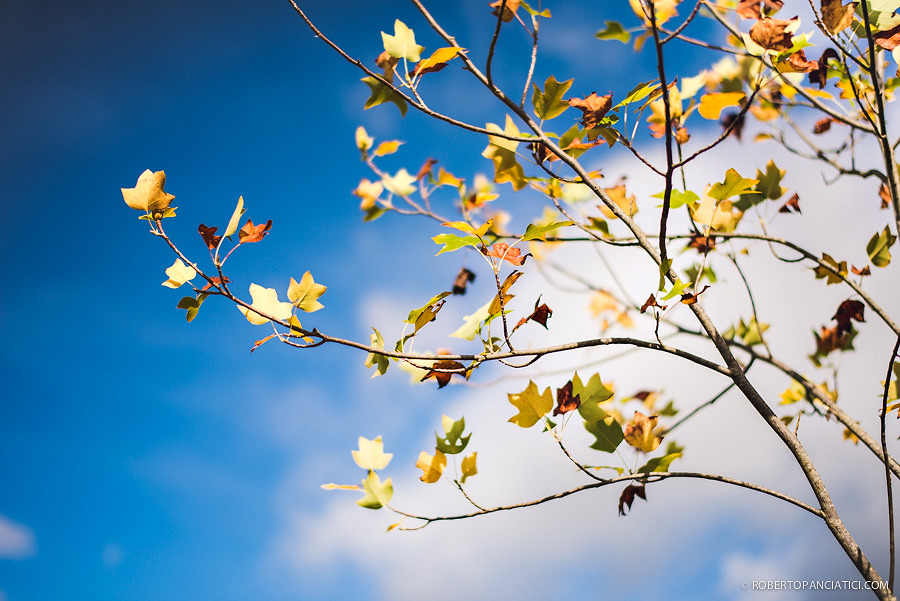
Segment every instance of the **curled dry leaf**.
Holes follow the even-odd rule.
[[[786,51],[791,49],[793,45],[792,34],[799,25],[799,19],[795,17],[789,20],[765,18],[761,18],[757,23],[752,26],[749,32],[750,39],[766,50],[773,50],[781,52]]]
[[[434,377],[438,384],[439,390],[448,384],[453,374],[465,375],[465,366],[457,361],[453,361],[445,360],[434,363],[432,367],[420,381],[424,381],[429,378]]]
[[[570,380],[561,388],[557,390],[557,405],[553,412],[554,416],[564,414],[568,412],[576,410],[580,404],[581,400],[579,395],[573,395],[573,382]]]
[[[643,315],[649,307],[658,307],[661,311],[665,311],[667,305],[662,305],[658,304],[657,300],[654,294],[651,293],[649,297],[641,307],[640,311]]]
[[[822,21],[828,31],[832,34],[836,34],[852,25],[854,18],[854,11],[859,2],[852,2],[847,5],[843,5],[841,0],[821,0],[821,9]]]
[[[691,238],[687,248],[695,248],[700,254],[705,254],[712,250],[716,247],[714,236],[702,236],[698,234],[694,234]]]
[[[705,285],[703,289],[698,292],[694,293],[688,293],[681,295],[680,302],[687,305],[691,305],[696,303],[700,295],[706,291],[711,286]]]
[[[452,294],[457,295],[465,295],[467,288],[467,284],[474,281],[476,277],[476,274],[463,266],[456,276],[453,285]]]
[[[795,213],[800,214],[801,212],[799,205],[799,196],[796,192],[791,197],[779,210],[780,213]]]
[[[626,487],[621,494],[619,499],[618,508],[619,515],[623,516],[626,515],[625,508],[626,506],[630,510],[636,496],[646,500],[645,486],[641,485],[631,484]]]
[[[624,430],[624,440],[631,446],[646,453],[650,453],[657,449],[663,438],[653,434],[658,421],[658,416],[647,416],[635,410],[634,416],[631,423],[626,426]]]
[[[851,331],[852,327],[851,321],[865,322],[864,315],[865,306],[861,301],[855,300],[846,300],[841,303],[832,319],[837,320],[837,333],[840,336]]]
[[[515,247],[511,247],[504,243],[495,243],[489,251],[483,244],[480,250],[483,255],[497,258],[501,260],[505,260],[511,264],[517,266],[523,265],[526,259],[531,254],[522,255],[521,249]]]
[[[570,98],[567,103],[573,107],[581,110],[583,114],[582,119],[582,124],[585,129],[591,129],[597,125],[609,111],[612,107],[612,93],[602,96],[597,96],[596,92],[592,92],[590,95],[583,99],[579,98]]]
[[[886,183],[882,183],[879,190],[879,195],[881,199],[881,209],[889,208],[892,200],[892,196],[889,188]]]
[[[827,61],[830,59],[840,60],[836,50],[832,48],[827,48],[816,63],[816,67],[809,71],[809,80],[811,84],[816,85],[821,89],[825,86],[827,78]]]
[[[513,332],[529,321],[533,321],[543,326],[548,330],[547,319],[552,316],[553,311],[546,303],[540,304],[540,295],[535,303],[533,312],[526,317],[523,317],[516,325],[513,330]]]

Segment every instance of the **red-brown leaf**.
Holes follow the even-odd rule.
[[[760,46],[768,50],[785,51],[789,50],[793,47],[792,37],[792,33],[787,29],[795,25],[794,19],[789,20],[765,18],[761,18],[757,23],[752,26],[749,32],[750,38]]]
[[[799,205],[799,196],[796,192],[779,210],[780,213],[792,213],[792,212],[800,214],[801,212]]]
[[[561,388],[557,390],[557,405],[553,412],[554,416],[563,414],[577,409],[581,401],[579,395],[572,395],[573,385],[571,380]]]
[[[515,266],[520,266],[524,264],[525,260],[531,254],[522,255],[520,248],[512,247],[504,243],[495,243],[489,251],[485,246],[481,246],[481,252],[486,256],[490,256],[506,261]]]
[[[265,224],[254,225],[251,219],[248,218],[247,223],[243,226],[239,232],[239,243],[252,243],[261,241],[269,232],[272,226],[272,220],[268,220]]]
[[[865,306],[861,301],[855,300],[844,300],[841,304],[832,319],[837,320],[837,335],[842,336],[852,330],[851,319],[860,322],[865,322],[864,315]]]
[[[439,390],[448,384],[453,374],[465,375],[465,366],[457,361],[453,361],[445,360],[434,363],[432,367],[420,381],[424,381],[429,378],[434,377],[438,384]]]
[[[217,248],[223,236],[216,236],[217,227],[208,227],[201,223],[198,228],[199,233],[210,250]]]
[[[583,99],[579,98],[569,98],[568,104],[573,107],[581,110],[583,114],[582,119],[582,124],[585,129],[590,129],[596,126],[608,112],[612,106],[612,93],[602,96],[597,96],[596,92],[592,92],[589,96]]]
[[[455,278],[452,290],[452,294],[459,295],[465,295],[467,288],[467,284],[474,281],[476,276],[474,272],[466,268],[461,268]]]
[[[642,499],[646,500],[645,485],[639,485],[631,484],[624,489],[620,496],[618,506],[619,515],[623,516],[626,515],[625,506],[630,510],[635,497],[639,497]]]

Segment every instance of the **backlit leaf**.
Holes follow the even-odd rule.
[[[477,458],[477,452],[474,452],[464,458],[461,463],[461,469],[462,475],[459,483],[464,484],[467,478],[475,475],[478,473],[476,464]]]
[[[896,236],[892,235],[889,228],[886,227],[881,233],[877,233],[871,238],[866,247],[867,253],[872,264],[877,267],[886,267],[891,261],[890,247],[896,242]]]
[[[237,230],[239,226],[241,218],[245,211],[243,198],[240,196],[235,209],[230,219],[225,231],[224,236],[230,238]]]
[[[531,427],[552,410],[554,401],[550,388],[546,388],[543,393],[539,393],[537,386],[531,379],[526,389],[519,393],[507,395],[509,402],[519,411],[509,421],[523,428]]]
[[[383,452],[383,442],[380,435],[374,439],[370,440],[360,436],[358,439],[359,450],[352,450],[352,455],[355,461],[360,468],[370,470],[377,470],[384,469],[389,463],[394,455]]]
[[[328,290],[326,286],[315,282],[311,274],[308,270],[303,275],[299,283],[291,277],[288,293],[288,298],[294,306],[306,312],[314,312],[324,307],[317,299]]]
[[[647,416],[635,410],[634,416],[631,423],[626,426],[624,430],[624,436],[626,443],[646,453],[654,451],[659,445],[663,438],[654,434],[658,419],[658,416]]]
[[[277,292],[271,288],[264,288],[256,284],[251,284],[249,290],[252,300],[251,307],[270,317],[265,317],[246,307],[238,306],[239,311],[247,318],[249,322],[255,325],[261,325],[270,321],[270,319],[287,320],[292,314],[293,307],[291,303],[278,301]]]
[[[420,480],[426,483],[434,483],[440,480],[447,462],[445,454],[436,448],[435,454],[431,455],[425,451],[421,452],[416,463],[416,467],[422,470],[423,474],[420,476]]]
[[[560,115],[569,107],[569,103],[562,98],[572,85],[573,80],[571,79],[559,83],[552,74],[547,79],[544,84],[544,89],[540,90],[536,84],[532,84],[533,86],[532,103],[537,117],[542,120],[547,120],[552,119]]]
[[[370,471],[368,475],[362,482],[362,488],[365,493],[364,497],[356,501],[357,504],[365,508],[374,509],[379,509],[387,505],[391,500],[393,493],[392,481],[390,477],[382,483],[379,477],[375,471]]]
[[[402,58],[412,62],[418,62],[424,47],[417,45],[413,31],[398,19],[394,25],[394,36],[381,32],[384,48],[391,56],[398,58]]]
[[[400,111],[401,116],[405,116],[408,109],[408,105],[405,99],[393,89],[380,80],[374,77],[369,76],[361,79],[370,89],[370,96],[365,102],[364,107],[366,110],[384,103],[391,102],[395,104]]]
[[[606,20],[605,23],[605,28],[595,33],[595,37],[602,40],[617,40],[627,44],[629,41],[631,36],[629,32],[623,28],[621,24],[615,21]]]
[[[161,285],[172,288],[177,288],[195,277],[197,273],[195,269],[183,263],[182,259],[176,259],[172,266],[164,271],[169,278]]]
[[[733,106],[739,106],[745,95],[743,92],[713,92],[702,95],[698,109],[699,114],[706,119],[711,120],[718,120],[723,109]]]

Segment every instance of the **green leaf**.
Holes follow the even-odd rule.
[[[826,278],[826,285],[837,284],[842,282],[849,272],[847,266],[847,261],[842,261],[839,263],[829,255],[823,252],[822,258],[822,262],[832,269],[830,270],[822,266],[818,266],[813,270],[816,278],[819,279]]]
[[[573,225],[573,222],[569,220],[564,220],[540,226],[529,224],[522,239],[526,241],[538,239],[545,239],[546,234],[559,228]]]
[[[672,289],[664,296],[659,300],[668,300],[680,295],[684,294],[684,290],[693,283],[690,280],[686,282],[679,282],[673,285]]]
[[[465,419],[462,417],[455,421],[445,414],[442,418],[442,425],[445,435],[442,439],[436,432],[436,446],[439,451],[446,454],[459,454],[465,449],[471,436],[471,432],[468,436],[461,436],[465,428]]]
[[[545,82],[543,91],[540,90],[537,85],[533,83],[533,89],[532,101],[536,116],[542,120],[547,120],[555,118],[564,112],[569,106],[568,102],[562,98],[572,85],[572,79],[562,82],[558,82],[552,74]]]
[[[646,82],[641,83],[636,86],[626,95],[624,99],[617,104],[613,109],[614,110],[634,102],[637,102],[642,100],[660,88],[658,80],[654,79]]]
[[[539,393],[536,385],[530,380],[526,389],[520,393],[507,395],[510,403],[518,409],[518,413],[507,420],[523,428],[531,427],[552,409],[554,400],[550,388],[546,388],[543,393]]]
[[[389,360],[387,356],[375,353],[368,353],[364,364],[367,368],[375,366],[376,370],[371,377],[373,378],[385,374],[389,366]],[[384,349],[384,339],[378,330],[373,327],[373,334],[370,335],[370,346]]]
[[[399,94],[380,80],[374,77],[369,76],[361,79],[370,89],[370,96],[365,103],[364,108],[366,110],[384,103],[389,102],[396,104],[402,116],[406,114],[408,107],[406,100]]]
[[[443,305],[443,299],[450,295],[452,292],[443,292],[431,298],[422,308],[411,310],[405,323],[415,324],[415,333],[426,324],[434,320],[436,315]]]
[[[551,18],[551,13],[549,9],[545,9],[539,12],[533,8],[523,0],[520,3],[521,7],[532,16],[547,18]]]
[[[460,236],[450,233],[443,233],[435,236],[431,239],[437,244],[444,245],[436,254],[436,256],[445,252],[452,252],[468,246],[476,247],[480,244],[480,240],[475,236]]]
[[[311,274],[308,270],[302,277],[299,283],[291,277],[288,293],[288,298],[294,306],[306,312],[313,312],[323,308],[323,306],[317,299],[328,290],[326,286],[315,282]]]
[[[877,267],[885,267],[891,262],[891,255],[888,249],[896,242],[896,237],[891,234],[889,228],[885,227],[881,233],[876,233],[869,241],[866,248],[869,258],[873,265]]]
[[[624,433],[621,426],[613,416],[608,416],[601,420],[593,422],[585,421],[584,426],[587,431],[595,437],[595,442],[589,447],[602,452],[610,453],[614,452],[619,445],[624,439]]]
[[[357,504],[365,508],[374,509],[379,509],[387,505],[391,500],[393,493],[392,481],[390,477],[382,483],[380,479],[375,471],[370,471],[367,477],[362,480],[362,488],[366,494],[363,498],[356,501]]]
[[[675,209],[685,205],[691,206],[700,200],[699,196],[694,192],[689,190],[683,192],[676,189],[672,189],[670,197],[670,208]],[[664,191],[652,196],[654,198],[664,199],[665,195]]]
[[[203,293],[199,293],[196,298],[188,296],[182,298],[177,305],[177,308],[182,309],[186,309],[187,311],[186,317],[188,322],[193,321],[197,314],[201,305],[208,295]]]
[[[598,372],[591,376],[587,383],[583,383],[576,371],[572,379],[573,386],[572,390],[572,394],[580,397],[581,401],[578,407],[578,411],[582,418],[589,422],[594,422],[601,421],[608,416],[607,412],[600,407],[600,404],[608,400],[613,396],[613,392],[604,386]]]
[[[630,40],[631,35],[621,24],[615,21],[606,20],[605,22],[606,28],[595,33],[595,37],[602,40],[616,40],[627,44]]]
[[[740,194],[751,189],[754,185],[758,183],[758,180],[754,179],[743,178],[735,169],[729,167],[723,182],[713,184],[709,191],[708,195],[713,199],[721,201]]]
[[[767,164],[765,174],[757,169],[757,176],[758,182],[754,188],[768,199],[775,200],[779,198],[785,193],[785,189],[780,186],[781,180],[787,171],[779,169],[771,159]]]
[[[661,457],[656,457],[651,459],[643,466],[636,471],[639,473],[667,472],[672,462],[682,456],[682,452],[676,452],[665,455]]]
[[[417,45],[413,31],[409,28],[401,21],[397,19],[394,25],[394,36],[381,32],[384,48],[390,55],[396,58],[402,58],[414,62],[418,62],[422,51],[424,51],[424,47]]]
[[[239,226],[241,218],[245,211],[243,198],[240,196],[235,209],[230,219],[227,227],[223,236],[230,238],[237,230]]]

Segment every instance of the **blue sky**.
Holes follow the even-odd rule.
[[[415,489],[414,460],[444,413],[465,412],[472,423],[504,424],[508,413],[503,386],[469,389],[412,386],[399,373],[369,381],[361,354],[336,347],[301,352],[271,343],[251,355],[252,342],[264,335],[225,303],[207,302],[191,325],[174,306],[182,295],[159,285],[174,257],[122,201],[119,188],[132,186],[143,169],[165,170],[179,210],[166,229],[193,258],[205,257],[196,224],[224,226],[241,194],[255,223],[273,218],[273,232],[263,243],[243,248],[229,262],[238,291],[252,282],[285,290],[287,279],[309,271],[329,288],[321,311],[303,321],[335,334],[366,341],[371,325],[397,333],[406,312],[449,285],[463,260],[456,256],[432,258],[437,224],[393,218],[363,225],[352,190],[367,171],[359,162],[352,135],[360,123],[379,139],[396,138],[407,142],[384,167],[416,169],[430,155],[459,176],[491,170],[480,154],[485,141],[412,114],[401,120],[393,105],[362,112],[367,93],[360,74],[311,35],[287,2],[8,2],[0,26],[0,132],[0,165],[5,197],[0,255],[0,379],[4,383],[0,409],[0,600],[293,599],[415,599],[416,574],[434,589],[418,598],[451,597],[515,591],[521,598],[597,599],[597,589],[622,596],[649,570],[675,575],[646,585],[649,596],[738,598],[728,583],[751,573],[776,573],[787,557],[808,572],[852,574],[828,536],[785,511],[711,490],[708,504],[697,509],[691,488],[673,484],[666,503],[648,504],[626,521],[615,516],[615,493],[549,510],[406,533],[382,534],[390,518],[357,508],[352,495],[320,490],[325,481],[354,483],[362,476],[349,456],[358,436],[381,435]],[[583,13],[578,3],[565,3],[543,30],[546,53],[536,79],[576,77],[575,94],[622,92],[653,77],[648,57],[590,38],[605,19],[627,16],[626,2],[601,15]],[[334,2],[309,8],[322,29],[368,61],[380,52],[380,35],[399,17],[412,27],[428,52],[441,45],[405,3]],[[509,457],[517,469],[497,465],[498,488],[524,496],[574,481],[540,444]],[[463,74],[451,66],[434,83],[435,104],[475,122],[502,121],[504,113],[487,99],[460,89]],[[485,2],[460,2],[435,8],[436,16],[481,58],[493,25]],[[515,73],[527,58],[527,47],[519,40],[498,57],[498,73]],[[520,433],[501,429],[481,449],[528,444]],[[825,545],[824,560],[815,566],[800,556],[799,544]],[[410,505],[442,507],[432,492],[410,492]],[[734,508],[770,522],[759,531],[734,518]],[[835,476],[847,499],[853,497],[853,467]],[[686,76],[703,67],[703,57],[677,56]],[[525,220],[541,213],[536,199],[515,203]],[[456,321],[481,305],[474,299],[447,311]],[[672,518],[696,510],[706,519],[690,528]],[[751,449],[752,436],[740,457],[784,458]],[[550,470],[534,483],[523,465]],[[699,442],[714,453],[720,432]],[[624,540],[639,527],[644,545]],[[862,531],[877,536],[877,527],[863,520]],[[773,480],[795,478],[774,469]]]

